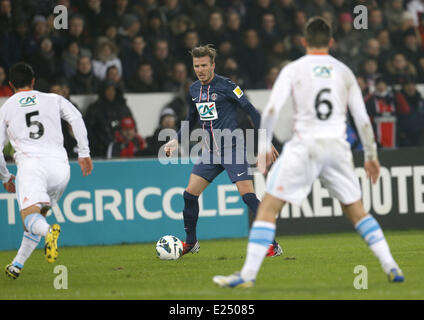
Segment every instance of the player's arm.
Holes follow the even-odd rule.
[[[287,67],[281,71],[274,84],[266,107],[262,115],[261,120],[260,128],[265,131],[265,138],[260,133],[259,137],[258,166],[259,171],[264,174],[267,172],[269,166],[272,162],[272,152],[273,148],[272,144],[273,132],[281,110],[285,105],[290,95],[291,85],[291,81]]]
[[[78,150],[78,162],[81,168],[84,177],[90,174],[93,168],[92,161],[90,155],[89,145],[87,135],[87,130],[81,114],[77,108],[71,103],[67,99],[60,97],[60,110],[61,118],[68,122],[71,125],[74,136],[77,142]]]
[[[164,149],[165,152],[168,157],[178,148],[178,143],[181,142],[181,138],[182,132],[186,132],[190,133],[198,121],[198,113],[195,105],[192,101],[192,98],[190,94],[188,94],[187,100],[189,104],[189,108],[187,117],[186,117],[185,121],[183,121],[180,129],[177,133],[176,137],[170,140],[169,142],[165,144]]]
[[[371,122],[367,113],[366,109],[360,88],[352,73],[351,76],[352,81],[349,93],[348,105],[362,143],[364,150],[365,161],[364,166],[368,176],[370,177],[373,183],[376,183],[380,172],[380,165],[378,160],[377,147]]]
[[[2,113],[0,109],[0,151],[1,149],[0,156],[0,179],[2,180],[4,188],[10,193],[14,193],[15,191],[15,185],[13,181],[15,177],[15,176],[11,174],[7,168],[5,159],[3,153],[4,146],[7,139],[6,126],[6,124],[4,120],[3,111]]]

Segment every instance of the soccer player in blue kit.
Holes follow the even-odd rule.
[[[196,234],[196,229],[199,213],[199,207],[198,198],[205,188],[225,169],[231,181],[236,184],[238,190],[243,200],[255,216],[260,202],[256,196],[246,156],[245,142],[230,134],[238,129],[237,108],[244,110],[251,117],[256,129],[260,126],[261,118],[260,114],[247,98],[239,87],[229,79],[215,74],[215,64],[216,50],[209,45],[194,48],[191,52],[193,59],[193,66],[198,80],[191,85],[189,91],[189,104],[188,121],[184,122],[181,129],[178,133],[177,138],[170,141],[165,145],[164,150],[169,157],[176,149],[181,138],[181,133],[185,128],[190,133],[199,120],[206,137],[205,146],[200,161],[195,164],[192,170],[187,187],[183,195],[184,199],[184,207],[183,214],[185,231],[187,235],[186,240],[183,244],[183,255],[189,252],[197,253],[200,247]],[[279,244],[275,241],[269,246],[267,256],[278,256],[282,254],[282,250]],[[276,149],[272,147],[273,160],[277,159],[279,154]],[[241,157],[243,161],[235,161]]]

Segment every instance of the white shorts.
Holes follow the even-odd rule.
[[[47,159],[36,159],[33,158],[21,160],[17,165],[16,188],[17,198],[20,211],[34,205],[39,204],[42,206],[54,206],[60,198],[66,188],[70,178],[70,167],[68,161]]]
[[[266,192],[280,199],[296,205],[300,205],[310,192],[313,184],[317,177],[320,179],[323,185],[329,192],[331,196],[336,198],[343,204],[347,205],[355,202],[361,199],[361,191],[359,181],[354,171],[353,159],[349,143],[343,139],[323,139],[305,140],[295,137],[286,144],[281,155],[271,169],[267,177]]]

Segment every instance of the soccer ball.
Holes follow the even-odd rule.
[[[183,247],[182,241],[176,237],[171,235],[167,235],[162,237],[161,237],[156,244],[156,252],[159,259],[164,260],[176,260],[182,255]]]

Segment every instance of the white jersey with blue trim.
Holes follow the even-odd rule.
[[[294,134],[302,139],[315,139],[346,138],[346,116],[348,106],[352,115],[367,153],[373,152],[375,144],[370,122],[365,106],[360,88],[352,71],[344,64],[328,54],[309,54],[285,66],[275,81],[268,104],[262,116],[261,128],[267,129],[267,140],[266,149],[270,150],[272,135],[272,131],[275,127],[279,112],[283,109],[287,101],[291,96],[294,108],[293,118],[294,122]]]
[[[44,93],[34,90],[18,92],[8,99],[0,109],[0,147],[3,147],[8,137],[15,151],[14,157],[18,164],[20,159],[31,158],[50,158],[68,160],[67,154],[63,144],[63,137],[61,125],[61,119],[67,121],[72,127],[73,132],[78,144],[79,157],[88,157],[90,152],[88,144],[87,131],[81,114],[75,106],[66,99],[59,95],[51,93]]]

